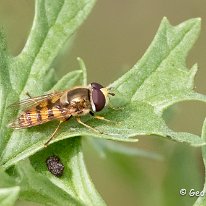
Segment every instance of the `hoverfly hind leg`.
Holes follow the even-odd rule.
[[[48,145],[51,141],[52,140],[54,139],[55,135],[59,129],[60,126],[63,121],[60,121],[54,132],[52,133],[50,137],[44,144],[45,147],[49,146]]]
[[[47,142],[44,143],[44,146],[47,147],[51,140],[53,140],[55,137],[55,135],[59,129],[60,125],[64,122],[69,120],[72,116],[70,116],[66,118],[62,118],[59,123],[55,130],[51,135],[49,139],[48,138]]]

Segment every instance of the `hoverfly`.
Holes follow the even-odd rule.
[[[71,89],[64,91],[48,94],[42,96],[31,98],[31,97],[20,102],[19,103],[20,106],[24,106],[26,108],[20,114],[15,121],[11,122],[8,126],[15,129],[19,129],[31,127],[45,123],[54,120],[59,120],[59,124],[48,140],[45,144],[46,147],[54,137],[59,128],[60,124],[65,121],[71,118],[72,116],[76,118],[77,122],[90,129],[96,132],[100,132],[99,131],[82,122],[80,117],[87,114],[91,114],[93,116],[98,119],[109,121],[103,117],[94,115],[94,113],[102,110],[107,104],[109,99],[108,95],[114,96],[114,93],[109,92],[109,89],[97,83],[92,83],[85,87],[75,87]]]

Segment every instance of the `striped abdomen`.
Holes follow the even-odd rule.
[[[26,110],[22,113],[20,115],[15,122],[11,123],[9,126],[13,128],[25,128],[34,126],[42,124],[50,121],[56,119],[65,119],[69,117],[71,115],[67,114],[67,109],[66,109],[62,107],[59,104],[55,103],[51,103],[53,102],[49,99],[46,100],[37,105]]]

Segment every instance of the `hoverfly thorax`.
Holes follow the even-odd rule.
[[[60,103],[65,106],[65,107],[82,101],[85,100],[89,101],[89,90],[86,88],[81,87],[77,87],[73,89],[66,92],[62,95],[60,99]]]

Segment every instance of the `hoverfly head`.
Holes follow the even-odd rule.
[[[89,85],[91,93],[91,98],[90,96],[92,108],[93,112],[97,112],[102,110],[108,103],[109,100],[108,95],[110,95],[114,96],[114,93],[110,93],[108,89],[109,88],[104,87],[98,83],[96,83],[94,82]]]

